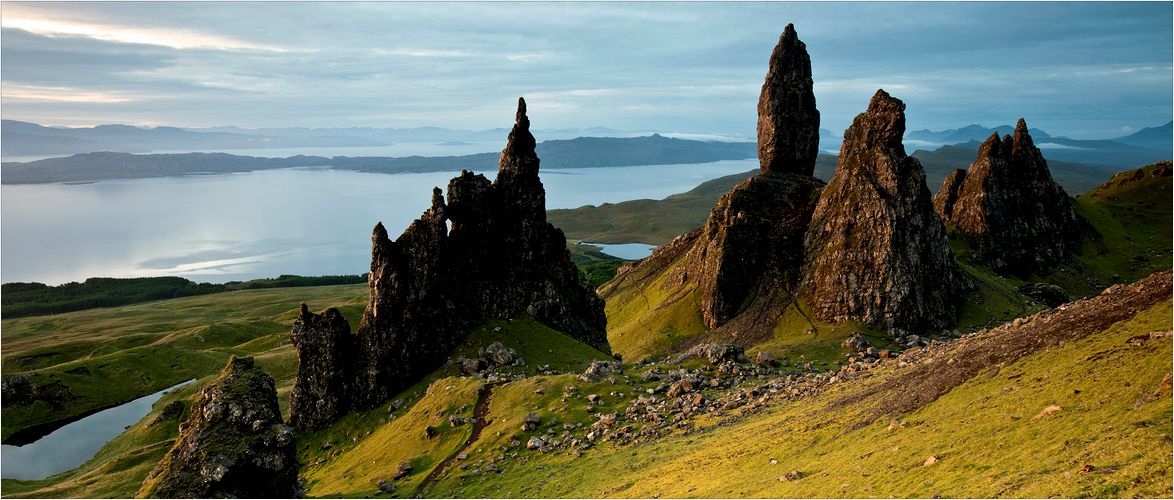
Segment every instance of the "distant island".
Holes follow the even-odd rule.
[[[7,184],[74,182],[203,174],[216,174],[296,167],[326,167],[339,170],[379,173],[415,173],[469,170],[481,172],[495,169],[500,153],[494,152],[457,156],[423,157],[355,157],[337,156],[332,158],[299,155],[286,158],[266,158],[218,153],[138,154],[107,152],[95,152],[28,162],[4,162],[0,167],[0,182]],[[655,134],[651,136],[623,138],[582,137],[569,140],[549,140],[537,145],[536,150],[542,159],[542,166],[547,169],[707,163],[717,161],[753,158],[756,154],[756,143],[704,141],[669,138]]]

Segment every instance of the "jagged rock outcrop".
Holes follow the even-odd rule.
[[[348,411],[376,407],[440,364],[471,328],[490,318],[510,318],[527,313],[543,324],[610,354],[603,300],[579,281],[577,268],[571,263],[564,234],[545,220],[545,191],[538,175],[539,166],[524,100],[520,99],[515,123],[501,156],[497,178],[491,183],[485,176],[466,171],[449,182],[447,204],[440,188],[434,188],[432,206],[393,242],[380,222],[373,231],[369,302],[353,340],[344,340],[344,324],[319,319],[305,311],[299,321],[305,328],[294,336],[302,361],[294,390],[301,400],[291,407],[290,422],[306,430],[318,428]],[[317,397],[336,394],[339,400],[320,402]],[[303,368],[315,373],[302,377]]]
[[[957,171],[948,178],[935,197],[934,207],[945,223],[955,225],[967,238],[979,259],[996,271],[1027,275],[1034,271],[1041,271],[1068,258],[1069,253],[1079,249],[1082,225],[1067,194],[1052,178],[1040,150],[1034,146],[1024,120],[1019,119],[1013,136],[1004,136],[1001,140],[996,132],[980,146],[976,160],[967,171]]]
[[[189,419],[182,425],[176,443],[148,476],[137,494],[138,498],[300,498],[295,436],[282,422],[273,378],[254,364],[253,358],[238,358],[234,356],[216,380],[199,391],[194,398]]]
[[[303,302],[298,319],[294,323],[290,338],[298,352],[299,366],[290,396],[290,425],[305,429],[317,429],[329,424],[350,411],[349,395],[354,379],[354,360],[348,358],[356,352],[355,343],[349,324],[337,309],[329,308],[322,315],[311,313]]]
[[[818,150],[820,118],[814,95],[810,59],[804,43],[799,40],[792,24],[788,24],[771,56],[767,75],[761,91],[758,109],[757,139],[761,171],[789,172],[808,176],[812,175]]]
[[[859,321],[878,327],[912,329],[941,329],[954,323],[970,281],[957,265],[947,242],[944,227],[934,209],[919,161],[906,155],[901,141],[905,128],[904,103],[880,90],[872,97],[867,111],[857,116],[845,132],[835,176],[822,192],[806,235],[802,292],[816,317],[825,321]]]

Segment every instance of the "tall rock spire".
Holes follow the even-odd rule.
[[[818,150],[820,116],[815,101],[810,60],[805,44],[799,40],[792,24],[788,24],[770,58],[769,67],[761,92],[758,107],[759,118],[757,128],[759,158],[761,171],[789,172],[810,176],[813,172]]]
[[[955,322],[961,301],[971,284],[956,263],[939,217],[935,213],[919,160],[906,156],[901,141],[905,128],[904,103],[880,90],[872,97],[867,111],[857,116],[845,133],[835,176],[821,194],[805,238],[805,253],[803,293],[817,318],[826,321],[859,321],[878,327],[912,329],[943,328]]]
[[[1020,119],[1013,134],[1001,138],[995,133],[980,146],[976,160],[962,177],[962,182],[955,176],[951,176],[935,196],[935,209],[945,222],[955,225],[966,237],[975,251],[976,257],[997,272],[1008,272],[1024,275],[1040,271],[1067,258],[1068,253],[1079,249],[1082,228],[1067,193],[1054,181],[1039,149],[1034,145],[1024,120]]]

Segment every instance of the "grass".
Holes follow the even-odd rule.
[[[438,483],[431,496],[467,498],[496,497],[605,497],[722,498],[935,497],[1170,497],[1171,399],[1167,396],[1134,410],[1135,401],[1151,393],[1169,370],[1170,338],[1134,347],[1124,342],[1133,336],[1171,328],[1171,305],[1167,302],[1098,334],[1027,358],[975,378],[915,412],[898,417],[908,426],[889,430],[887,421],[854,428],[869,403],[833,412],[821,411],[828,403],[884,376],[884,368],[875,377],[842,385],[815,399],[780,405],[764,413],[741,418],[737,425],[708,427],[689,435],[674,435],[645,445],[617,447],[597,446],[578,459],[566,454],[519,453],[522,459],[507,460],[505,473],[462,479],[452,476]],[[1040,418],[1033,418],[1052,403],[1063,410]],[[799,470],[802,479],[781,482],[780,475]],[[518,386],[518,394],[530,388]]]
[[[303,300],[315,311],[338,306],[353,327],[357,325],[367,297],[367,285],[247,290],[119,307],[94,309],[56,315],[9,319],[0,322],[4,352],[2,371],[5,378],[27,373],[31,382],[43,385],[57,383],[65,385],[76,398],[64,404],[64,410],[56,411],[42,401],[23,408],[5,407],[3,414],[3,437],[6,441],[17,430],[120,404],[190,379],[206,376],[222,369],[230,355],[258,355],[258,362],[275,376],[279,390],[288,391],[296,365],[296,355],[290,346],[274,349],[288,335]]]

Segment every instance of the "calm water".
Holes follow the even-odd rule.
[[[609,255],[626,259],[637,260],[646,257],[650,255],[655,246],[641,243],[613,244],[588,243],[588,244],[601,247],[603,252]]]
[[[3,465],[0,476],[5,479],[40,479],[71,470],[91,459],[106,443],[123,432],[126,426],[135,424],[150,412],[152,405],[168,391],[187,384],[190,380],[167,389],[94,414],[64,426],[37,441],[21,447],[0,444],[0,452]]]
[[[53,285],[93,277],[181,276],[198,281],[218,282],[273,277],[283,274],[316,275],[359,274],[369,271],[371,230],[381,220],[393,236],[399,234],[430,205],[432,186],[446,187],[454,173],[400,174],[374,174],[315,168],[299,168],[234,174],[105,181],[83,184],[0,185],[0,278],[1,282],[35,281]],[[644,198],[657,199],[688,190],[707,180],[756,168],[757,159],[702,164],[546,170],[540,174],[547,192],[547,209],[568,208]]]

